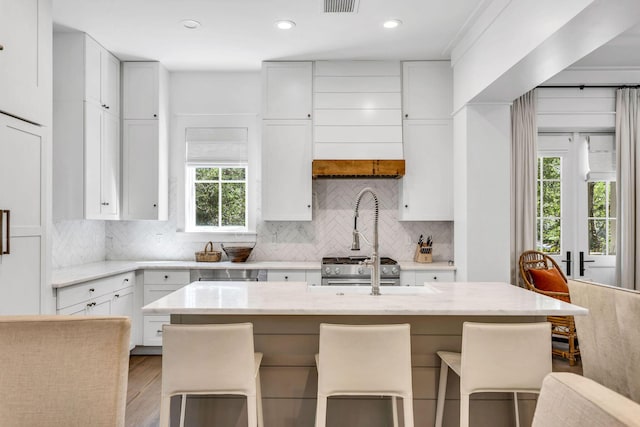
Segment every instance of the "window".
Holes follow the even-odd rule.
[[[185,230],[199,232],[249,232],[249,183],[248,178],[250,174],[248,158],[248,127],[211,127],[185,127],[186,146],[185,169]]]
[[[230,166],[220,165],[212,165],[188,166],[187,170],[190,199],[188,204],[189,210],[189,228],[204,231],[246,231],[247,227],[247,164]]]
[[[588,183],[588,246],[590,255],[615,255],[616,241],[616,181],[592,181]]]
[[[546,157],[542,156],[538,157],[537,178],[537,242],[538,250],[550,254],[559,254],[561,250],[561,219],[562,193],[561,189],[562,167],[562,157]]]

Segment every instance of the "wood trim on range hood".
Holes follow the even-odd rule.
[[[313,160],[312,165],[312,178],[401,178],[405,173],[405,160]]]

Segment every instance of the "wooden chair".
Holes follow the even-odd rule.
[[[519,262],[520,273],[523,281],[528,289],[535,292],[554,298],[566,301],[570,301],[570,297],[568,292],[556,292],[541,290],[536,287],[529,270],[545,270],[554,269],[558,271],[566,284],[567,280],[566,277],[556,262],[550,256],[538,251],[524,251],[520,257]],[[561,337],[567,341],[568,345],[568,350],[553,347],[552,354],[568,359],[571,366],[575,365],[576,361],[576,357],[580,355],[580,351],[578,347],[576,330],[573,316],[548,316],[547,319],[552,325],[552,337]]]

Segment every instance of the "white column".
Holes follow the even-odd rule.
[[[510,278],[510,104],[468,104],[454,115],[454,245],[457,270],[455,278],[459,281],[494,281],[509,282]]]

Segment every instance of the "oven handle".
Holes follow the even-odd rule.
[[[328,279],[324,285],[327,286],[340,286],[344,285],[351,286],[372,286],[370,281],[346,280],[334,280]],[[394,280],[381,280],[380,283],[382,285],[396,285],[397,282]]]

